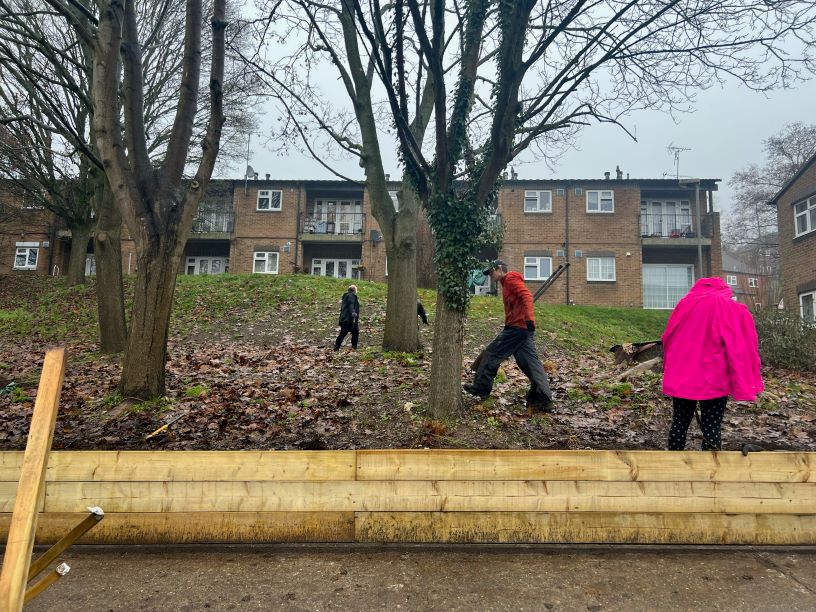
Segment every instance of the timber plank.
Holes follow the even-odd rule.
[[[49,512],[81,512],[86,506],[99,505],[109,512],[222,512],[241,511],[260,512],[283,511],[455,511],[494,512],[498,511],[661,512],[816,513],[816,485],[809,483],[629,482],[583,481],[371,481],[293,482],[253,481],[246,482],[47,482],[44,511]]]
[[[357,512],[355,521],[357,542],[451,543],[579,543],[640,544],[721,544],[744,545],[816,545],[816,515],[686,514],[660,513],[528,513],[412,512],[397,513]]]
[[[355,451],[245,451],[56,451],[51,454],[46,481],[145,481],[149,480],[184,481],[239,481],[262,480],[299,481],[354,480],[356,470]]]
[[[24,451],[0,451],[0,482],[18,482],[21,468],[23,464]]]
[[[65,368],[66,351],[64,347],[48,350],[45,356],[22,465],[20,470],[19,481],[10,522],[0,578],[0,610],[12,612],[22,610],[38,516],[45,484],[45,474],[52,442]]]
[[[196,543],[322,542],[352,542],[354,537],[354,514],[350,512],[305,512],[301,513],[279,512],[194,512],[190,513],[106,513],[105,518],[77,541],[81,544],[171,544]],[[41,515],[37,530],[37,544],[53,544],[86,516],[87,513],[46,513]],[[0,535],[7,532],[10,515],[0,513]]]
[[[816,453],[794,452],[760,452],[743,456],[741,452],[661,451],[525,451],[503,450],[357,450],[357,480],[563,480],[662,481],[771,482],[816,482]]]

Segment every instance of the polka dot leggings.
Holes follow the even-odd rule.
[[[699,401],[700,409],[700,425],[703,435],[702,450],[721,450],[721,425],[727,401],[727,397],[712,399]],[[696,409],[698,401],[674,397],[673,402],[673,418],[669,434],[668,445],[668,450],[681,450],[685,448],[687,432]]]

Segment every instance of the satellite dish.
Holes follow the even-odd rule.
[[[251,165],[247,165],[246,174],[245,173],[245,178],[253,178],[256,174],[254,170]]]

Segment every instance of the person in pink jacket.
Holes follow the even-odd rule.
[[[761,376],[757,334],[753,319],[746,306],[733,300],[729,286],[721,278],[701,278],[680,301],[671,314],[662,338],[664,358],[663,393],[673,398],[673,418],[668,441],[668,450],[684,450],[687,432],[699,401],[700,409],[700,425],[703,435],[702,450],[719,450],[721,446],[721,425],[728,397],[736,401],[754,401],[757,394],[765,390]]]

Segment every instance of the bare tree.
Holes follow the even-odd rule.
[[[246,58],[269,88],[269,96],[280,104],[283,118],[274,131],[282,147],[298,146],[339,177],[347,178],[333,166],[333,156],[355,157],[365,172],[365,184],[371,201],[372,213],[382,230],[388,266],[388,295],[383,342],[384,350],[414,351],[420,346],[416,320],[417,261],[417,228],[420,203],[410,181],[403,180],[396,194],[390,193],[382,152],[384,147],[393,147],[393,137],[385,127],[390,123],[381,91],[377,92],[372,51],[356,29],[353,5],[341,0],[326,2],[293,0],[289,2],[266,2],[266,19],[256,24],[260,46],[255,58]],[[430,80],[422,78],[423,66],[415,65],[411,69],[417,102],[408,125],[414,139],[422,143],[433,111],[433,88]],[[264,61],[261,54],[266,48],[262,34],[272,31],[285,42],[289,51],[276,61]],[[338,100],[336,82],[340,84],[347,106]]]
[[[495,204],[501,173],[508,163],[532,146],[545,154],[583,126],[598,122],[621,124],[623,117],[643,107],[677,111],[688,107],[695,91],[729,74],[755,90],[788,83],[813,66],[815,4],[810,2],[742,0],[658,0],[651,2],[604,0],[599,2],[519,0],[512,2],[477,0],[462,3],[431,0],[435,10],[426,11],[427,3],[416,0],[394,0],[392,11],[385,11],[378,0],[342,0],[354,11],[356,28],[367,41],[381,86],[385,88],[404,166],[428,213],[434,234],[439,287],[429,403],[435,414],[448,414],[459,406],[463,327],[468,305],[467,275],[489,227],[489,212]],[[434,158],[427,156],[410,130],[410,75],[405,72],[405,56],[419,52],[434,90]],[[449,45],[445,33],[451,20],[444,7],[448,6],[459,16],[462,34],[458,45]],[[449,52],[460,56],[454,72],[445,72]]]
[[[751,164],[736,172],[729,182],[735,191],[724,225],[724,241],[731,250],[747,253],[756,265],[776,269],[778,262],[778,241],[776,209],[767,203],[776,193],[803,165],[816,151],[816,126],[796,122],[787,125],[778,133],[763,140],[765,159],[763,164]]]
[[[124,65],[141,73],[127,76],[124,83],[141,81],[143,125],[124,117],[124,123],[144,132],[141,141],[147,154],[139,159],[141,175],[159,174],[161,166],[168,167],[167,156],[173,137],[185,139],[184,132],[177,128],[180,91],[185,91],[187,100],[194,98],[194,104],[184,107],[184,113],[194,109],[190,141],[205,142],[212,138],[212,117],[228,112],[222,140],[226,146],[217,145],[219,165],[227,166],[241,155],[243,134],[252,128],[256,82],[243,74],[244,64],[233,59],[220,96],[197,96],[198,87],[210,88],[211,75],[194,72],[199,81],[191,90],[189,76],[184,71],[190,67],[188,31],[190,14],[186,3],[175,0],[154,0],[139,5],[134,18],[135,28],[124,37],[130,49],[140,49],[140,56]],[[69,96],[79,99],[72,104],[88,110],[94,107],[90,90],[94,55],[101,47],[97,43],[99,16],[95,6],[66,0],[37,3],[38,10],[31,9],[32,2],[3,0],[0,4],[0,20],[11,25],[6,32],[16,32],[19,39],[36,41],[35,51],[45,57],[44,68],[38,71],[27,70],[26,75],[36,83],[43,74]],[[121,296],[121,214],[104,173],[99,173],[94,196],[97,226],[94,236],[94,250],[97,256],[97,277],[100,288],[118,287]],[[100,170],[103,166],[92,124],[87,131],[65,130],[57,112],[56,130]],[[65,78],[61,67],[66,63],[66,49],[82,49],[86,59],[77,78]],[[39,34],[34,26],[39,21],[57,21],[57,30],[63,33],[66,20],[74,26],[63,35],[70,38],[70,45],[59,45],[52,35]],[[173,151],[175,156],[186,148],[185,170],[191,175],[209,166],[198,149],[186,145]],[[201,57],[192,59],[212,65],[225,63],[222,57],[213,62],[213,52],[218,51],[209,37],[200,47]],[[131,89],[112,97],[113,109],[121,114],[126,98],[133,96]],[[230,34],[231,47],[240,49],[246,42],[240,30]],[[198,12],[202,20],[207,20],[213,6],[211,2]],[[120,307],[122,332],[118,350],[124,349],[124,313]],[[108,309],[100,302],[100,327]],[[14,64],[17,54],[6,53],[5,60]],[[111,9],[125,11],[125,4],[113,3]],[[222,105],[222,109],[211,112],[212,101]],[[148,187],[139,197],[153,198]],[[19,117],[26,124],[32,122],[29,114]],[[107,289],[99,293],[100,301],[110,293]],[[224,11],[237,12],[237,4]],[[102,336],[103,351],[106,343],[104,330]],[[215,154],[205,148],[204,155]]]

